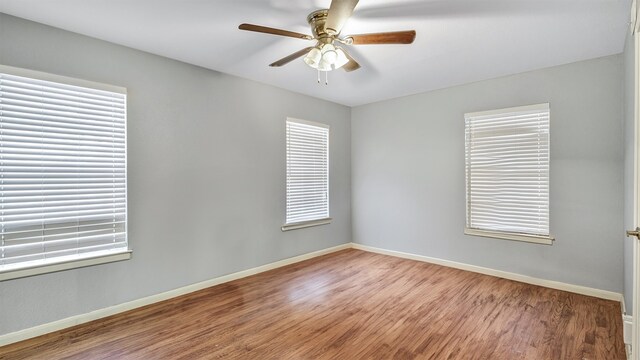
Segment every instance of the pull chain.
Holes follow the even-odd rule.
[[[321,71],[319,70],[317,70],[317,81],[319,85],[321,82],[321,74],[320,76]],[[328,71],[323,71],[325,74],[325,85],[328,85]]]

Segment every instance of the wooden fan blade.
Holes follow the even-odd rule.
[[[342,28],[346,22],[352,14],[354,9],[358,2],[358,0],[332,0],[328,13],[327,18],[325,24],[325,31],[330,34],[335,35],[339,34]]]
[[[417,33],[413,30],[408,31],[390,32],[380,33],[376,33],[353,35],[346,37],[346,39],[353,39],[351,44],[355,45],[378,44],[411,44],[414,40]]]
[[[303,49],[283,58],[269,65],[269,66],[274,67],[279,67],[284,65],[304,55],[305,55],[315,47],[308,47],[304,49]]]
[[[350,72],[358,69],[361,67],[359,63],[352,58],[349,53],[342,49],[342,50],[349,61],[349,62],[344,65],[342,67],[346,72]]]
[[[272,34],[274,35],[285,36],[302,39],[309,40],[313,39],[312,36],[290,31],[257,25],[243,23],[243,24],[239,25],[239,29],[249,31]]]

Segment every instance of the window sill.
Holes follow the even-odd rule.
[[[113,251],[87,257],[68,259],[46,263],[36,264],[29,266],[17,267],[10,267],[4,268],[0,265],[0,281],[2,281],[53,272],[101,264],[131,259],[132,250],[122,250],[124,251],[113,252]]]
[[[332,218],[323,218],[325,219],[320,219],[301,222],[288,224],[283,225],[281,228],[282,231],[286,231],[316,226],[329,224],[332,220]]]
[[[465,228],[464,234],[469,235],[486,237],[509,240],[526,242],[549,245],[552,245],[555,240],[552,236],[541,236],[525,234],[511,233],[491,231],[475,229]]]

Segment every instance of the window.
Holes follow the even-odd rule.
[[[549,194],[550,120],[549,103],[490,111],[465,114],[466,205],[466,234],[551,244],[553,239],[549,235]]]
[[[299,120],[287,119],[286,124],[286,219],[282,231],[305,227],[330,223],[329,212],[329,126],[322,124]]]
[[[129,258],[126,225],[126,94],[125,89],[0,65],[0,280]]]

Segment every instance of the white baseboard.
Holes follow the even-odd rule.
[[[554,281],[499,270],[462,263],[420,255],[378,248],[360,244],[352,243],[352,247],[356,249],[387,255],[430,263],[498,277],[530,284],[586,295],[609,300],[622,301],[623,297],[622,294],[614,292]]]
[[[87,313],[74,316],[11,333],[0,335],[0,346],[4,346],[9,344],[28,339],[88,322],[162,301],[210,287],[271,270],[281,267],[299,262],[352,247],[352,243],[347,243],[341,245],[293,257],[234,273],[164,292],[128,302],[97,310]]]
[[[632,340],[632,333],[633,317],[629,315],[623,315],[623,329],[624,343],[628,345],[630,345]]]
[[[631,359],[631,346],[632,342],[633,322],[633,316],[627,315],[626,311],[626,307],[624,295],[621,300],[622,319],[623,327],[623,341],[625,345],[625,348],[627,359]]]
[[[631,344],[632,334],[632,330],[633,318],[631,315],[627,315],[626,309],[626,305],[624,297],[624,295],[621,300],[621,305],[623,325],[623,330],[624,342],[627,346]]]

